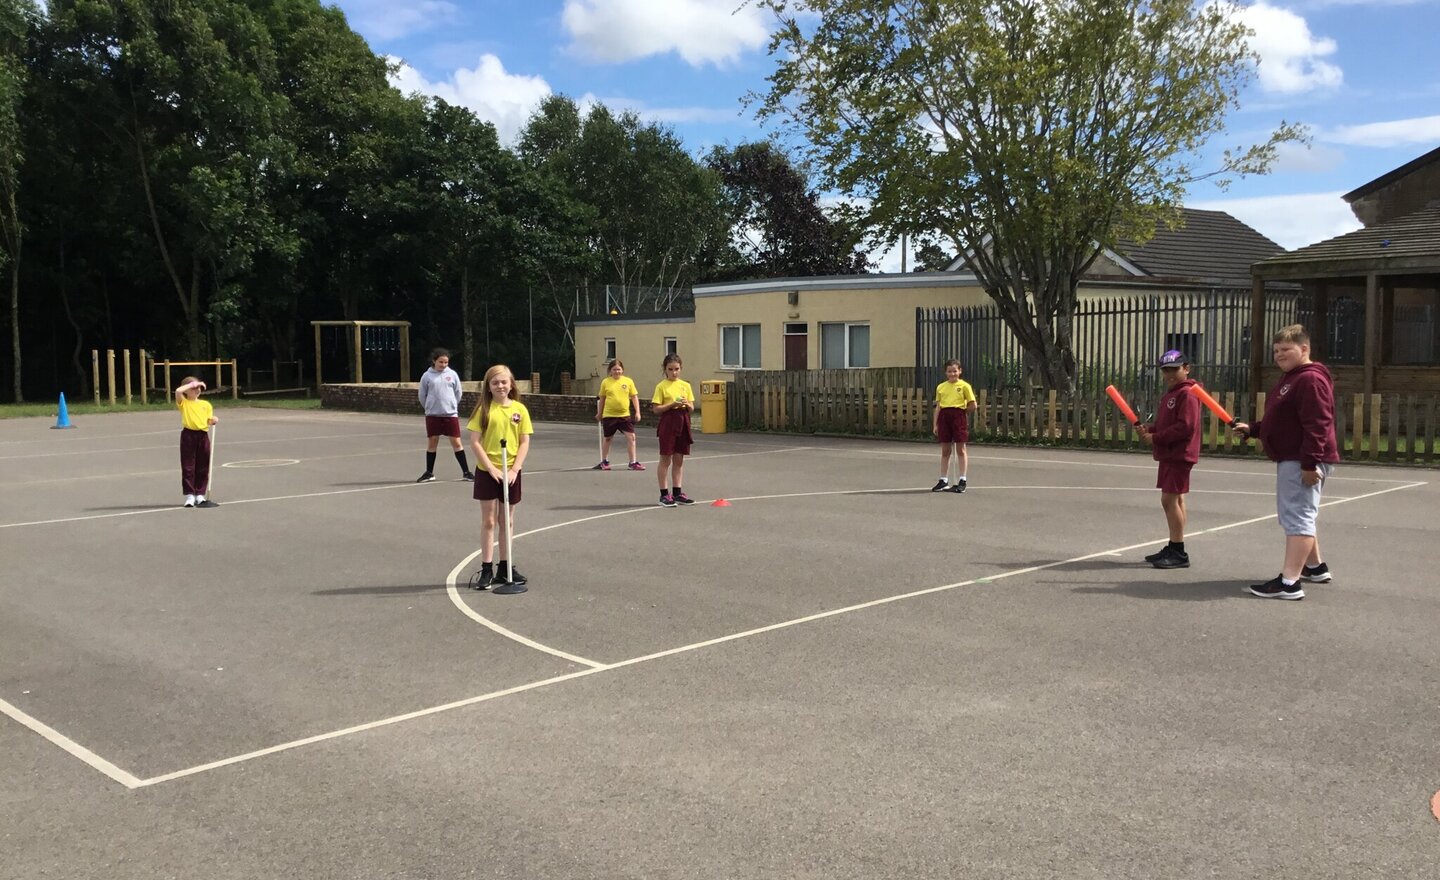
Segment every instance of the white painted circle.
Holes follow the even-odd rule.
[[[223,463],[220,467],[229,468],[257,468],[280,467],[298,464],[300,460],[296,459],[261,459],[257,460],[249,460]]]

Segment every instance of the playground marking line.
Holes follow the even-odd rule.
[[[236,440],[227,440],[225,446],[247,445],[306,442],[320,440],[346,439],[366,437],[412,435],[412,431],[388,431],[371,433],[351,433],[336,435],[325,435],[291,438]],[[163,446],[137,447],[109,450],[89,450],[53,453],[40,453],[6,456],[0,456],[0,461],[9,460],[105,454],[127,453],[141,451],[170,450],[176,448],[172,443]]]
[[[1050,563],[1041,564],[876,599],[607,664],[594,665],[581,670],[456,701],[300,739],[145,779],[137,778],[1,699],[0,710],[113,780],[131,789],[148,787],[310,745],[509,696],[600,673],[644,663],[863,610],[979,584],[988,585],[999,580],[1162,544],[1160,539],[1098,551]],[[1427,485],[1421,481],[1321,503],[1322,508],[1357,501]],[[1207,529],[1192,534],[1208,534],[1275,519],[1275,513]],[[659,508],[645,507],[582,518],[579,522]],[[848,490],[844,492],[804,493],[815,495],[855,494],[874,490]],[[525,534],[532,534],[563,526],[557,523]],[[770,496],[752,496],[749,501]],[[793,494],[773,497],[797,497]]]

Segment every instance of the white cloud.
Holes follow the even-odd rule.
[[[491,54],[484,54],[474,69],[458,68],[447,80],[431,83],[419,71],[397,58],[388,59],[400,66],[391,77],[391,84],[406,94],[416,92],[441,98],[449,103],[466,107],[496,126],[502,143],[513,144],[531,115],[552,90],[544,78],[509,74],[499,58]]]
[[[585,57],[605,63],[619,63],[673,51],[693,66],[718,65],[737,60],[742,53],[760,48],[768,40],[768,31],[760,11],[750,4],[729,0],[567,0],[561,17],[572,39],[570,49]]]
[[[1362,225],[1354,216],[1348,204],[1341,199],[1342,191],[1187,202],[1186,207],[1204,210],[1225,211],[1289,250],[1311,244],[1359,229]]]
[[[1254,32],[1248,44],[1259,56],[1258,74],[1259,84],[1263,91],[1282,94],[1297,94],[1317,89],[1334,89],[1343,81],[1342,69],[1322,59],[1335,53],[1337,45],[1333,39],[1313,37],[1304,18],[1289,10],[1259,2],[1238,10],[1237,17]]]
[[[1318,136],[1323,140],[1335,143],[1373,147],[1389,147],[1413,144],[1429,144],[1440,141],[1440,115],[1356,125],[1338,126],[1324,131]]]
[[[1337,170],[1344,163],[1345,155],[1342,150],[1320,144],[1308,145],[1290,142],[1277,145],[1276,160],[1269,173],[1324,173]]]
[[[401,3],[394,0],[342,0],[337,3],[345,12],[353,28],[370,40],[388,41],[456,22],[459,18],[459,7],[449,0],[407,0]]]

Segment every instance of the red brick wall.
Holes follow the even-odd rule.
[[[321,400],[323,408],[422,416],[423,412],[417,399],[418,385],[325,384],[321,389]],[[535,421],[590,422],[594,420],[595,398],[589,396],[526,394],[521,398]],[[479,401],[479,392],[465,392],[461,405],[461,417],[467,418]]]

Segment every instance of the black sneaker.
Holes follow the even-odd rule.
[[[502,562],[497,564],[493,584],[497,586],[501,584],[508,583],[518,585],[524,585],[528,583],[527,578],[521,573],[517,569],[512,571],[507,563]]]
[[[1168,552],[1151,562],[1152,566],[1158,569],[1188,568],[1190,564],[1188,553],[1170,548]]]
[[[963,478],[961,478],[950,491],[957,493],[965,493],[967,486],[967,481]]]
[[[666,492],[665,493],[661,493],[659,501],[660,506],[668,508],[672,508],[677,506],[675,500],[670,493]]]
[[[693,505],[695,501],[681,491],[677,491],[672,496],[675,503],[682,505]]]
[[[1312,583],[1328,583],[1333,579],[1327,563],[1323,562],[1318,565],[1313,567],[1307,565],[1302,568],[1301,580]]]
[[[432,472],[427,471],[417,478],[415,482],[418,483],[423,483],[435,481],[437,479]]]
[[[466,471],[462,476],[462,479],[465,481],[474,482],[474,473]]]
[[[1284,585],[1281,575],[1277,576],[1262,584],[1257,584],[1247,587],[1247,592],[1262,598],[1271,598],[1291,600],[1300,600],[1304,598],[1304,592],[1298,581],[1290,586]]]
[[[217,508],[220,505],[212,500],[208,499],[196,501],[195,507],[205,509]]]
[[[483,591],[488,590],[495,580],[493,570],[483,567],[472,575],[469,581],[469,587],[474,590]]]
[[[940,492],[947,491],[948,487],[948,481],[941,478],[931,490],[933,492]]]
[[[1162,549],[1154,553],[1145,556],[1144,560],[1149,563],[1154,563],[1158,560],[1168,555],[1172,552],[1172,545],[1167,543]]]

